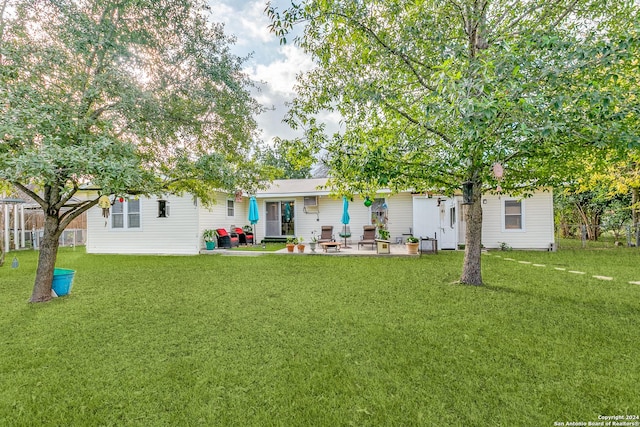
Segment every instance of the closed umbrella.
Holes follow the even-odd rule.
[[[345,240],[344,247],[348,249],[347,242],[347,238],[349,233],[347,233],[347,225],[349,224],[350,220],[348,209],[349,204],[346,196],[343,196],[343,208],[342,221],[341,221],[344,225],[344,230],[343,235]]]
[[[251,224],[253,229],[253,241],[255,245],[256,239],[255,224],[259,221],[259,211],[257,201],[255,196],[251,196],[250,199],[248,220]]]

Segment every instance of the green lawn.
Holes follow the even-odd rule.
[[[640,286],[627,283],[640,278],[640,250],[625,248],[595,251],[525,252],[493,252],[483,257],[484,287],[454,285],[460,274],[462,252],[446,252],[419,258],[382,258],[267,255],[255,257],[211,256],[178,257],[112,256],[87,255],[80,249],[60,251],[58,266],[77,270],[72,294],[46,304],[28,305],[37,257],[32,251],[18,254],[20,268],[11,270],[12,253],[0,271],[0,425],[17,426],[423,426],[553,426],[555,422],[594,422],[601,415],[640,415]],[[597,280],[590,275],[612,275],[613,280]]]

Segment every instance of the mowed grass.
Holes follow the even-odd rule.
[[[0,273],[0,425],[17,426],[199,426],[551,426],[555,422],[598,421],[598,415],[640,414],[640,287],[625,280],[640,275],[637,250],[542,253],[530,252],[493,252],[483,258],[484,287],[454,285],[460,274],[462,252],[446,252],[419,258],[262,255],[257,257],[206,256],[184,257],[107,256],[87,255],[81,249],[61,251],[58,266],[77,270],[72,293],[46,304],[28,305],[36,264],[36,253],[19,253],[20,268],[10,269],[12,254]],[[609,282],[553,269],[558,262],[577,269],[602,267],[619,277]],[[521,264],[517,260],[547,263],[545,267]]]

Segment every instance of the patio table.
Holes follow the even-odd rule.
[[[321,246],[324,252],[328,252],[326,251],[330,248],[334,248],[336,252],[339,252],[341,246],[341,242],[337,242],[333,241],[335,242],[324,242],[320,243]]]

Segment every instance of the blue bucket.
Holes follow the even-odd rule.
[[[66,295],[70,292],[75,272],[74,270],[58,268],[55,268],[52,283],[52,289],[58,296],[62,296]]]

